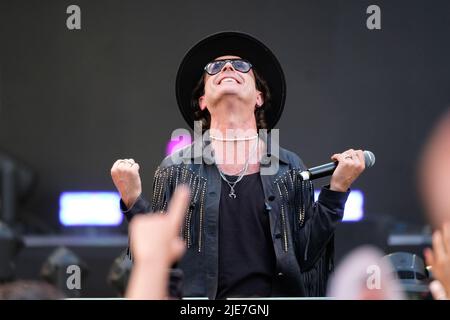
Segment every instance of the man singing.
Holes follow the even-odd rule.
[[[300,172],[307,169],[297,155],[280,147],[270,134],[261,134],[261,128],[271,132],[281,115],[285,99],[285,80],[281,65],[271,51],[258,40],[246,34],[234,32],[224,32],[210,36],[196,44],[185,56],[178,70],[176,85],[177,101],[182,114],[192,128],[197,120],[205,134],[199,149],[209,148],[211,153],[199,152],[196,142],[162,161],[155,174],[152,198],[150,202],[143,198],[138,164],[132,159],[117,159],[111,170],[113,181],[121,196],[121,207],[129,222],[136,214],[164,211],[177,185],[186,184],[190,190],[190,202],[181,232],[187,248],[186,253],[176,266],[184,272],[184,296],[206,296],[213,300],[231,297],[308,296],[325,296],[328,276],[333,267],[333,235],[336,224],[341,221],[350,186],[365,168],[363,151],[351,149],[334,155],[330,158],[338,163],[328,186],[322,188],[318,201],[314,203],[314,190],[311,182],[302,180]],[[276,170],[267,170],[275,164]]]

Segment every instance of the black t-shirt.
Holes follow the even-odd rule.
[[[276,258],[271,237],[269,217],[265,207],[265,202],[261,179],[259,173],[244,176],[242,180],[236,184],[235,189],[236,198],[229,198],[230,186],[222,179],[222,188],[219,209],[219,269],[217,299],[223,299],[229,297],[263,297],[271,295],[272,283],[275,271]],[[229,181],[235,181],[236,176],[226,176]]]

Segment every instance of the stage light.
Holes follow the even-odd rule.
[[[15,264],[14,260],[16,256],[20,250],[23,246],[23,242],[21,238],[13,232],[14,231],[4,223],[0,222],[0,283],[4,282],[8,282],[14,280],[15,276]]]
[[[352,190],[350,193],[345,206],[344,211],[343,222],[353,222],[362,220],[364,216],[364,195],[362,191],[358,190]],[[315,197],[315,201],[317,201],[321,190],[315,190],[314,195]]]
[[[86,264],[72,251],[64,247],[60,247],[54,250],[44,263],[41,269],[41,276],[44,280],[53,285],[66,295],[68,297],[80,297],[83,288],[85,284],[88,271]]]
[[[119,193],[112,192],[83,191],[85,192],[65,192],[61,193],[59,201],[59,219],[61,224],[65,226],[117,226],[121,224],[123,219],[123,214],[121,213],[119,205],[120,201]]]

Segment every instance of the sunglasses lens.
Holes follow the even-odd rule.
[[[221,60],[217,61],[213,61],[207,64],[205,68],[205,71],[210,75],[214,75],[220,72],[226,63],[231,62],[231,65],[232,63],[234,69],[240,72],[244,73],[248,72],[251,68],[251,64],[248,62],[244,60]]]
[[[245,73],[249,71],[250,69],[251,68],[249,63],[243,60],[234,60],[233,63],[233,67],[238,71]]]
[[[213,61],[207,65],[205,69],[208,74],[213,75],[217,74],[223,67],[225,63],[222,61]]]

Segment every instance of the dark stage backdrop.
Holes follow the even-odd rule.
[[[200,39],[212,33],[225,30],[239,30],[253,34],[274,50],[285,70],[288,87],[285,111],[279,125],[282,145],[298,153],[309,166],[328,162],[331,154],[353,147],[371,150],[378,156],[376,166],[364,173],[355,185],[366,193],[366,213],[376,217],[391,217],[412,224],[423,224],[423,213],[415,189],[415,161],[429,130],[450,101],[450,22],[450,1],[316,1],[102,1],[59,1],[1,0],[0,5],[0,148],[33,168],[40,177],[32,197],[21,208],[21,214],[37,218],[52,230],[58,230],[58,195],[63,190],[113,190],[109,169],[117,158],[131,157],[140,163],[145,193],[149,196],[154,170],[164,155],[166,143],[173,129],[186,127],[177,109],[174,91],[174,82],[178,65],[187,49]],[[71,3],[81,7],[81,30],[68,30],[66,9]],[[381,30],[368,30],[366,9],[371,3],[381,7]]]

